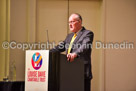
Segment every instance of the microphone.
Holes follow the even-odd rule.
[[[48,30],[46,30],[47,42],[48,43],[49,43],[49,39]],[[48,46],[49,51],[50,50],[50,46]]]

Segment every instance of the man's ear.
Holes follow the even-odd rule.
[[[82,22],[83,21],[79,20],[80,24],[82,24]]]

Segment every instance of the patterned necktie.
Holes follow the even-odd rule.
[[[73,43],[77,35],[75,32],[74,36],[73,36],[69,46],[68,53],[69,54],[71,50],[72,46]]]

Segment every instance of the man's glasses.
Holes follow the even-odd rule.
[[[76,20],[74,21],[69,21],[69,24],[73,24],[77,22],[78,21],[80,20]]]

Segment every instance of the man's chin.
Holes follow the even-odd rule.
[[[70,29],[71,32],[74,32],[74,30]]]

